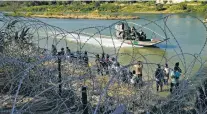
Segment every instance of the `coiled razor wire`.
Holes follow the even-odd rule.
[[[201,103],[201,99],[197,99],[201,92],[197,92],[198,88],[206,92],[204,80],[206,75],[205,68],[206,61],[202,56],[207,40],[203,42],[201,50],[197,53],[185,53],[183,50],[176,37],[167,25],[168,20],[173,14],[152,21],[141,17],[140,20],[145,20],[146,24],[141,25],[133,22],[129,22],[125,20],[119,21],[108,26],[99,26],[84,28],[73,31],[68,31],[58,27],[50,25],[34,18],[15,17],[3,16],[0,17],[0,62],[1,90],[0,113],[10,113],[14,114],[21,113],[42,113],[46,114],[85,113],[91,114],[108,113],[116,114],[125,113],[157,113],[161,114],[186,113],[206,113],[207,109],[205,109],[206,105]],[[174,40],[179,50],[174,49],[175,55],[169,56],[165,56],[168,45],[173,43],[169,41],[164,42],[167,47],[163,49],[163,54],[157,54],[151,53],[147,54],[137,51],[135,45],[131,45],[132,53],[121,53],[121,49],[125,44],[123,40],[118,47],[114,33],[114,26],[121,22],[129,26],[131,25],[135,26],[137,30],[144,29],[151,31],[153,35],[158,36],[163,39],[169,38]],[[156,92],[154,73],[156,65],[160,63],[163,68],[165,63],[171,64],[170,69],[173,69],[174,60],[181,62],[183,73],[179,88],[172,94],[168,94],[164,97]],[[128,64],[123,64],[116,72],[109,67],[109,73],[102,76],[96,72],[97,68],[94,61],[96,54],[101,54],[103,53],[107,54],[119,61],[119,58],[128,56],[131,59]],[[88,49],[88,55],[91,67],[85,66],[82,61],[76,58],[71,60],[67,55],[52,56],[51,50],[53,44],[59,50],[63,47],[69,47],[74,53],[75,51],[84,52],[87,48],[88,44],[91,40],[95,41],[97,45],[98,51],[93,52]],[[144,85],[140,88],[134,87],[130,82],[130,76],[123,82],[121,72],[127,70],[132,70],[138,60],[142,60],[144,65],[143,74]],[[82,101],[82,94],[81,87],[87,87],[87,107]],[[164,36],[161,35],[146,26],[151,24],[156,25],[163,32]],[[113,45],[112,49],[104,46],[104,39],[109,40]],[[205,31],[207,30],[206,25],[198,18],[188,14],[185,14],[199,21],[205,27]],[[149,57],[161,58],[160,61],[151,61]],[[156,22],[161,20],[164,24],[163,28]],[[190,64],[187,64],[187,57],[192,57]],[[110,35],[107,36],[102,32],[107,30]],[[91,30],[92,29],[96,32],[88,33],[84,31]],[[58,61],[62,59],[61,65],[58,67]],[[61,95],[59,89],[61,84]],[[196,102],[200,105],[198,109]],[[60,72],[62,77],[60,82]],[[84,42],[81,40],[85,38]],[[86,113],[85,108],[88,109]],[[102,69],[102,72],[106,70]]]

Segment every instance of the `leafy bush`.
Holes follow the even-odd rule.
[[[185,3],[181,3],[173,5],[168,9],[173,10],[186,10],[187,8],[187,4]]]
[[[153,6],[155,3],[155,1],[149,1],[144,4],[147,6]]]
[[[156,10],[159,11],[164,10],[163,5],[164,4],[156,4]]]
[[[103,4],[97,9],[100,11],[114,12],[117,12],[118,11],[120,7],[116,5],[112,4]]]
[[[188,6],[187,9],[188,12],[196,12],[196,10],[194,6]]]
[[[181,3],[177,5],[182,9],[180,10],[186,10],[187,8],[187,4],[185,3]]]
[[[47,10],[47,6],[35,6],[31,7],[26,7],[22,8],[22,11],[26,11],[25,10],[28,12],[42,12]]]
[[[95,4],[91,3],[91,4],[84,5],[81,9],[80,7],[80,11],[85,12],[89,12],[94,10],[95,8]]]
[[[187,11],[190,12],[199,12],[203,13],[207,12],[207,5],[203,5],[199,6],[187,6]]]
[[[196,12],[203,12],[201,13],[207,12],[207,5],[204,6],[202,7],[203,6],[196,8]]]
[[[144,7],[140,5],[124,5],[126,6],[121,6],[119,10],[119,11],[126,12],[131,12],[129,13],[139,11],[143,9]]]
[[[187,10],[187,8],[188,8],[186,3],[181,3],[173,5],[168,9],[172,11],[179,10]]]
[[[109,12],[107,13],[114,12],[130,12],[130,13],[142,11],[142,12],[151,11],[161,11],[167,9],[170,11],[180,11],[197,12],[207,12],[207,2],[202,2],[202,4],[200,5],[187,5],[186,3],[182,3],[170,5],[157,4],[156,6],[154,5],[155,3],[154,1],[150,2],[143,2],[132,4],[128,4],[128,2],[120,2],[110,3],[97,1],[93,2],[89,2],[88,4],[84,4],[83,2],[71,2],[71,4],[70,4],[67,2],[55,2],[56,5],[52,4],[53,5],[45,5],[52,3],[51,1],[49,2],[42,2],[38,4],[40,5],[32,6],[31,4],[36,2],[23,2],[21,5],[21,7],[15,8],[11,8],[11,4],[8,5],[7,2],[3,2],[0,6],[4,6],[5,7],[0,7],[0,10],[3,11],[14,11],[11,9],[16,9],[16,11],[23,12],[31,12],[27,14],[28,16],[32,11],[33,13],[38,12],[51,12],[55,13],[60,12],[58,13],[67,12],[81,12],[79,13],[92,12],[97,10],[100,12]],[[64,5],[59,5],[62,4]]]
[[[16,17],[20,16],[23,16],[23,14],[19,12],[15,12],[10,14],[12,15],[10,16],[15,16],[13,17],[18,16]]]
[[[202,5],[206,5],[207,3],[207,1],[202,1],[201,3]]]
[[[101,7],[99,6],[101,5],[99,1],[95,2],[95,6],[94,4],[95,8]]]

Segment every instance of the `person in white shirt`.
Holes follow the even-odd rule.
[[[170,67],[169,69],[168,64],[165,64],[164,73],[164,84],[167,85],[168,85],[169,76],[170,72]]]

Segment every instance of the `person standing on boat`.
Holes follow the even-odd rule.
[[[137,65],[136,63],[134,66],[135,67],[136,75],[138,76],[139,80],[139,85],[142,85],[143,81],[142,79],[142,75],[143,63],[140,61],[139,60]]]
[[[130,36],[131,34],[131,39],[129,40],[135,40],[136,38],[136,30],[134,26],[132,28],[131,26],[131,31]]]
[[[117,24],[115,27],[116,31],[116,35],[118,39],[124,39],[125,36],[124,31],[124,23],[120,23],[122,24]]]
[[[143,41],[143,35],[142,37],[143,31],[142,30],[138,32],[139,36],[138,40],[139,38],[139,41]]]
[[[124,39],[126,35],[125,34],[125,29],[124,31],[125,26],[124,23],[121,23],[120,28],[120,34],[122,38],[123,39]]]
[[[140,31],[141,41],[146,41],[147,39],[146,40],[146,35],[142,30]]]
[[[144,33],[141,29],[140,34],[140,35],[144,35]]]

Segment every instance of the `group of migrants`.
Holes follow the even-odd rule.
[[[117,38],[119,38],[129,40],[145,41],[146,41],[150,40],[146,38],[146,34],[141,30],[138,32],[135,28],[134,26],[130,27],[127,26],[123,23],[116,25],[116,34]]]
[[[132,83],[135,87],[139,87],[140,88],[143,84],[143,75],[142,71],[143,69],[143,65],[142,61],[138,61],[134,66],[134,70],[132,72],[127,68],[122,67],[118,61],[113,57],[110,57],[109,54],[106,54],[106,56],[103,52],[101,55],[101,58],[99,54],[96,54],[95,61],[95,65],[98,74],[103,76],[105,72],[106,75],[111,74],[118,75],[121,80],[126,83]],[[181,75],[182,71],[179,66],[179,62],[177,62],[174,67],[174,69],[170,69],[168,66],[168,64],[165,64],[164,69],[163,67],[162,69],[160,64],[157,64],[157,68],[155,72],[156,86],[157,91],[162,91],[164,85],[169,85],[169,79],[171,78],[170,88],[170,92],[172,93],[174,89],[178,88],[179,84],[179,79]],[[72,62],[78,61],[78,64],[87,67],[89,67],[89,59],[86,50],[83,54],[79,51],[72,53],[70,49],[67,46],[66,48],[66,52],[64,48],[63,49],[62,47],[60,52],[57,52],[56,46],[52,45],[52,54],[53,56],[58,55],[66,55],[67,58],[69,58],[69,61]]]
[[[171,93],[176,89],[179,87],[179,79],[181,75],[182,71],[179,66],[179,62],[178,62],[176,63],[175,64],[174,69],[170,69],[168,66],[168,64],[165,64],[164,69],[163,67],[162,69],[160,64],[157,64],[157,68],[154,75],[155,76],[156,84],[156,89],[158,93],[159,89],[161,91],[163,90],[163,86],[165,85],[168,86],[169,84],[169,79],[171,79],[170,86],[170,91]],[[143,82],[142,79],[143,73],[142,75],[143,63],[140,61],[138,61],[138,63],[134,65],[135,70],[133,70],[133,76],[131,80],[132,83],[136,85],[138,85],[138,87],[142,86]]]
[[[96,57],[95,61],[98,74],[102,75],[103,77],[104,71],[106,75],[110,73],[110,74],[118,76],[116,79],[119,79],[125,83],[133,83],[135,87],[136,86],[137,86],[141,85],[142,79],[142,64],[140,60],[136,66],[135,64],[135,71],[134,69],[132,73],[129,69],[129,68],[119,65],[121,64],[115,59],[117,58],[111,57],[107,54],[106,53],[106,57],[104,53],[102,53],[101,58],[98,53],[96,56]],[[135,75],[139,76],[137,77],[137,79]],[[136,81],[136,82],[134,81],[135,79]]]
[[[160,65],[159,63],[157,66],[157,68],[155,72],[156,86],[158,92],[160,88],[160,91],[162,91],[163,87],[163,85],[169,85],[169,80],[171,77],[170,90],[171,94],[175,88],[176,90],[179,86],[179,79],[181,75],[182,71],[179,66],[179,62],[177,62],[174,67],[174,69],[170,69],[168,66],[168,64],[165,64],[165,66],[163,70]]]
[[[139,88],[143,86],[143,71],[142,73],[143,67],[143,63],[140,61],[139,61],[135,64],[132,73],[128,68],[124,69],[114,57],[111,58],[113,59],[110,59],[108,54],[106,55],[106,59],[103,53],[101,58],[100,58],[98,53],[96,56],[96,60],[95,60],[97,67],[97,72],[102,75],[103,75],[104,69],[108,75],[109,68],[114,70],[115,72],[119,74],[119,76],[123,82],[130,83],[132,83],[135,87],[139,87]],[[156,87],[157,91],[162,91],[164,85],[168,86],[169,84],[169,79],[171,79],[170,86],[170,91],[171,93],[176,89],[179,87],[179,79],[181,75],[182,71],[179,66],[179,62],[177,62],[174,67],[174,69],[170,69],[166,63],[164,69],[163,67],[162,69],[160,64],[157,65],[157,68],[155,72]]]
[[[57,52],[56,46],[54,45],[52,45],[52,52],[51,52],[53,56],[57,56],[55,55],[61,56],[65,56],[67,57],[63,59],[68,59],[70,63],[75,62],[78,64],[85,65],[83,66],[87,66],[89,65],[89,61],[87,51],[86,51],[83,53],[79,52],[81,51],[77,51],[74,53],[72,53],[70,49],[68,48],[70,47],[66,47],[66,51],[64,48],[61,48],[60,52]]]

